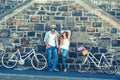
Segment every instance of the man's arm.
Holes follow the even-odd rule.
[[[49,36],[48,31],[45,35],[44,42],[47,48],[51,47],[49,46],[47,41],[48,41]]]

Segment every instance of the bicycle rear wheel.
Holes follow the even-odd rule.
[[[105,61],[103,64],[103,68],[101,69],[105,72],[103,73],[110,74],[115,74],[118,70],[118,64],[116,60],[114,60],[111,62],[111,66],[109,66],[110,62],[108,65]]]
[[[42,70],[46,67],[47,63],[46,57],[44,55],[40,54],[36,54],[36,55],[32,57],[31,62],[33,68],[37,70]]]
[[[74,67],[76,71],[81,72],[87,72],[89,70],[90,66],[90,62],[87,60],[85,63],[85,59],[86,57],[85,56],[81,56],[77,58],[74,63]],[[84,64],[83,65],[83,63],[84,63]]]
[[[14,68],[16,66],[18,58],[16,55],[12,56],[14,55],[10,53],[6,53],[4,54],[3,55],[1,59],[2,63],[2,65],[6,68]]]

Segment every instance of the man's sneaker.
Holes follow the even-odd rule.
[[[57,69],[55,69],[52,71],[59,72],[59,70]]]
[[[64,69],[64,72],[67,72],[67,69]]]

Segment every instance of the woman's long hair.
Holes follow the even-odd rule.
[[[61,41],[60,39],[61,44],[64,44],[63,39],[64,41],[64,37],[65,36],[61,35]],[[64,32],[66,36],[67,39],[68,37],[68,32]]]

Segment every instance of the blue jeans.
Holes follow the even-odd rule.
[[[61,48],[60,51],[60,53],[62,57],[62,64],[64,69],[66,69],[67,68],[66,63],[66,59],[68,52],[69,51]]]
[[[53,70],[56,69],[58,62],[58,56],[56,47],[52,46],[51,47],[47,49],[48,57],[48,68],[49,70]]]

